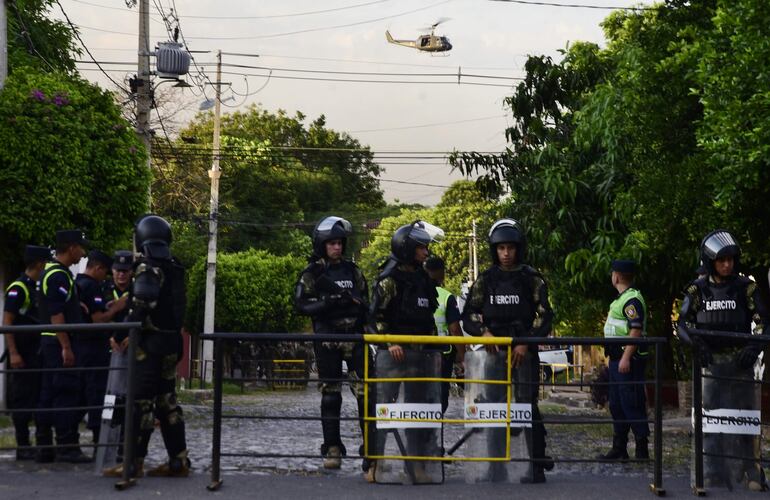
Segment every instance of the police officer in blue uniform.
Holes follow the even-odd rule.
[[[440,257],[430,256],[426,261],[424,267],[436,287],[438,304],[434,317],[437,332],[439,336],[464,336],[460,325],[461,315],[457,303],[456,297],[443,287],[445,276],[445,263]],[[442,347],[442,378],[451,378],[455,362],[462,362],[465,346],[448,344]],[[442,382],[442,412],[447,412],[450,387],[450,382]]]
[[[34,410],[37,405],[40,386],[40,373],[24,373],[23,369],[35,369],[40,367],[39,354],[40,338],[37,333],[6,333],[5,337],[9,364],[11,371],[8,375],[7,401],[9,409],[30,409],[31,411],[12,414],[17,447],[30,447],[29,424],[36,420]],[[51,250],[47,247],[27,245],[24,254],[25,271],[7,288],[4,305],[3,325],[30,325],[38,323],[37,310],[37,283],[43,271],[45,264],[51,257]],[[35,450],[31,448],[17,448],[16,460],[30,460],[35,458]]]
[[[56,231],[56,251],[54,260],[46,264],[40,283],[39,305],[40,321],[44,324],[67,324],[82,323],[83,317],[77,288],[69,267],[79,262],[85,255],[88,242],[83,231],[75,229]],[[92,458],[85,455],[79,447],[78,412],[71,410],[40,412],[36,432],[37,446],[53,445],[52,426],[55,430],[57,446],[61,446],[56,454],[49,448],[39,450],[36,460],[40,462],[49,462],[57,458],[62,461],[77,463],[88,462]],[[44,372],[42,376],[39,409],[60,409],[80,406],[80,377],[78,372],[64,371],[60,372]],[[41,355],[43,368],[71,368],[76,366],[76,343],[72,341],[78,334],[74,333],[50,331],[41,333]]]
[[[103,291],[103,297],[107,301],[108,307],[113,303],[121,301],[128,301],[131,283],[133,278],[133,267],[134,259],[133,252],[129,250],[118,250],[113,254],[112,275],[112,279],[106,282]],[[127,339],[128,335],[125,330],[115,331],[110,334],[110,345],[113,352],[123,352],[127,346]],[[112,319],[113,322],[120,323],[124,321],[128,313],[128,308],[125,307],[118,311]]]
[[[84,273],[78,274],[75,281],[77,286],[85,323],[106,323],[112,321],[116,315],[126,309],[127,299],[109,302],[103,295],[103,284],[112,265],[112,257],[98,250],[91,250],[88,255],[88,262]],[[85,406],[102,406],[108,377],[107,367],[110,363],[110,354],[109,333],[105,331],[80,332],[75,339],[78,366],[89,368],[105,368],[105,370],[89,370],[81,372],[81,397]],[[101,409],[93,409],[87,411],[88,417],[87,427],[92,431],[94,443],[98,443],[101,423]]]
[[[647,354],[646,346],[620,345],[605,346],[605,354],[609,359],[609,407],[613,420],[613,445],[609,451],[597,458],[608,460],[628,460],[627,444],[629,431],[633,431],[635,438],[635,459],[649,459],[648,440],[650,430],[647,422],[646,399],[644,385]],[[632,285],[636,268],[635,263],[629,260],[614,260],[611,264],[611,280],[618,293],[618,297],[612,302],[604,327],[605,338],[630,337],[638,338],[646,336],[646,320],[647,308],[641,293]]]
[[[348,238],[352,232],[352,226],[347,220],[334,216],[322,218],[313,231],[313,253],[309,264],[301,274],[296,286],[295,306],[300,313],[312,316],[314,333],[362,334],[368,306],[368,293],[367,284],[362,272],[352,261],[345,259],[344,254]],[[321,449],[324,460],[324,469],[338,469],[341,465],[341,457],[347,453],[340,436],[341,394],[342,362],[346,362],[351,392],[356,396],[362,434],[365,428],[363,418],[365,414],[363,386],[360,381],[364,379],[364,357],[367,348],[361,343],[316,342],[314,346],[322,393],[321,404],[322,427],[324,439]],[[365,473],[368,469],[368,461],[364,460],[362,467]]]

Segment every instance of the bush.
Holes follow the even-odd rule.
[[[304,260],[295,256],[275,256],[263,250],[250,250],[243,252],[218,255],[216,297],[216,309],[215,330],[222,332],[298,332],[308,323],[305,318],[296,314],[293,307],[294,287],[299,274],[306,265]],[[201,259],[191,270],[189,277],[187,323],[191,331],[202,332],[205,297],[205,259]]]

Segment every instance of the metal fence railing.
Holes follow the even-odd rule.
[[[81,443],[40,445],[20,447],[24,449],[49,449],[53,450],[83,446],[96,448],[123,446],[125,463],[133,463],[135,451],[134,406],[135,395],[134,370],[138,334],[141,322],[126,322],[125,323],[71,324],[10,325],[0,326],[0,334],[7,333],[29,335],[38,335],[42,332],[65,332],[72,333],[83,332],[125,331],[129,331],[128,363],[126,368],[105,366],[101,367],[81,367],[0,369],[0,373],[12,374],[27,373],[80,373],[90,371],[100,371],[125,370],[127,374],[125,405],[80,406],[61,408],[18,408],[2,410],[8,413],[39,413],[98,410],[108,408],[124,410],[124,436],[122,442],[97,443],[81,445]],[[135,480],[130,477],[130,467],[124,467],[122,479],[114,485],[118,489],[124,489],[134,484]],[[2,451],[17,450],[18,446],[12,447],[0,447]]]
[[[331,417],[272,414],[247,415],[230,412],[223,414],[223,346],[226,341],[239,340],[258,342],[290,341],[295,342],[330,342],[363,343],[368,347],[363,352],[369,353],[369,346],[387,342],[426,344],[470,344],[493,343],[509,350],[516,345],[550,345],[567,343],[574,345],[645,345],[654,348],[653,385],[654,390],[653,419],[627,420],[629,424],[642,422],[653,425],[653,455],[651,459],[630,459],[623,462],[651,463],[653,468],[651,491],[658,496],[664,495],[662,463],[662,403],[661,399],[662,367],[662,348],[667,340],[663,338],[507,338],[503,337],[484,340],[478,337],[399,336],[335,334],[218,333],[202,334],[202,339],[214,341],[213,414],[212,430],[211,477],[208,489],[215,490],[223,484],[221,460],[235,457],[266,458],[321,458],[320,454],[303,453],[299,454],[277,453],[271,449],[257,452],[232,450],[231,444],[226,445],[227,451],[222,450],[222,422],[229,419],[292,420],[310,420],[321,421]],[[543,424],[611,425],[614,420],[606,418],[561,418],[557,419],[541,418]],[[462,382],[457,380],[438,377],[414,377],[385,379],[372,376],[367,372],[363,382],[367,391],[369,384],[381,383],[385,380],[392,382],[400,381]],[[553,457],[554,462],[576,463],[585,462],[612,462],[608,460],[591,457]],[[416,420],[451,425],[467,424],[467,420],[443,418],[443,413],[441,418]],[[510,370],[506,380],[466,380],[462,383],[502,383],[510,385]],[[535,463],[543,461],[537,458],[510,458],[510,450],[506,450],[505,460]],[[367,413],[365,420],[369,426],[388,419]],[[505,424],[507,445],[510,441],[510,424],[522,421],[510,418],[510,411]],[[429,459],[442,462],[449,461],[458,461],[458,457],[443,454]],[[413,457],[402,455],[385,457],[407,461],[412,460],[425,460],[427,457]],[[376,458],[381,457],[366,450],[363,456],[348,456],[348,458]],[[298,381],[293,377],[287,379],[275,375],[270,381]],[[359,418],[342,416],[332,418],[336,420],[355,421]],[[651,381],[621,383],[644,385]],[[592,382],[599,385],[610,385],[615,382]],[[348,379],[333,380],[323,379],[328,382],[344,382]],[[556,382],[552,385],[572,385],[568,383]],[[532,384],[542,384],[541,379],[537,378]],[[481,457],[483,461],[494,461],[487,457]],[[305,382],[319,381],[308,377]],[[510,410],[510,389],[507,398]]]

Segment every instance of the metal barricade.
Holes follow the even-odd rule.
[[[770,337],[734,332],[688,329],[688,333],[697,340],[692,346],[693,457],[691,483],[693,493],[699,496],[705,496],[708,488],[724,487],[731,491],[741,481],[755,481],[761,486],[765,481],[762,465],[761,442],[761,430],[769,424],[763,422],[761,412],[761,388],[765,384],[755,371],[756,365],[740,368],[736,362],[737,349],[748,343],[770,345]],[[721,342],[726,346],[732,343],[739,347],[724,347],[714,353],[703,350],[709,340]],[[711,359],[706,367],[703,362],[704,354]]]
[[[135,443],[134,415],[135,387],[134,374],[138,334],[141,322],[126,322],[124,323],[41,324],[35,325],[8,325],[0,326],[0,334],[6,333],[32,335],[48,332],[87,332],[111,330],[112,331],[129,331],[128,362],[126,367],[107,366],[103,367],[75,367],[20,369],[0,369],[0,373],[79,373],[91,371],[126,371],[127,384],[124,405],[107,402],[101,406],[81,406],[62,408],[18,408],[2,410],[8,413],[52,413],[66,411],[80,412],[91,410],[113,411],[120,408],[124,411],[123,432],[123,441],[103,442],[85,445],[94,449],[123,446],[125,463],[134,463]],[[129,477],[130,468],[125,467],[122,479],[114,485],[121,490],[135,484],[135,480]],[[23,448],[30,449],[57,449],[81,447],[80,443],[67,444],[37,445]],[[19,449],[18,447],[5,447],[0,449],[4,451]]]
[[[291,454],[270,452],[222,451],[222,419],[299,420],[321,421],[329,417],[309,416],[223,414],[223,344],[225,340],[316,342],[328,342],[382,344],[393,342],[400,344],[493,344],[510,351],[512,346],[524,344],[530,346],[545,344],[556,345],[566,343],[577,345],[645,345],[654,347],[654,408],[652,420],[626,420],[630,423],[653,423],[653,459],[629,459],[622,462],[652,463],[653,471],[651,490],[655,495],[664,496],[662,468],[662,405],[661,396],[662,346],[666,344],[666,338],[512,338],[446,337],[398,335],[306,334],[244,333],[208,333],[201,336],[204,340],[214,340],[214,386],[211,479],[207,489],[216,490],[223,484],[221,462],[223,458],[237,457],[268,458],[321,458],[320,454]],[[507,411],[503,418],[472,418],[476,414],[469,413],[470,417],[461,419],[437,418],[417,418],[394,416],[389,412],[376,412],[372,415],[370,384],[387,383],[443,383],[455,380],[425,375],[386,377],[370,376],[367,357],[364,380],[366,415],[364,419],[367,427],[382,422],[422,423],[462,425],[470,432],[474,424],[482,423],[502,425],[505,438],[505,448],[502,453],[489,453],[485,456],[453,456],[454,452],[463,445],[463,441],[456,443],[443,455],[430,453],[409,455],[405,446],[398,446],[399,454],[375,454],[368,440],[369,433],[364,431],[364,453],[360,456],[348,455],[348,458],[365,458],[379,460],[399,460],[405,462],[481,462],[496,463],[521,462],[542,464],[543,459],[530,456],[511,457],[511,424],[582,424],[611,425],[614,420],[605,418],[576,418],[572,420],[544,418],[512,418],[511,369],[507,369],[507,377],[495,380],[466,378],[463,382],[469,387],[473,384],[488,385],[504,384],[506,396],[501,402]],[[553,462],[577,463],[582,462],[613,462],[595,458],[566,458],[554,457]],[[541,382],[536,376],[533,380],[518,381],[517,385],[537,387]],[[358,421],[357,417],[333,417],[347,421]],[[646,381],[621,383],[645,385]],[[405,465],[404,469],[409,476],[410,467]],[[610,385],[614,382],[602,382],[601,385]],[[571,385],[566,383],[556,383],[553,385]],[[340,379],[335,382],[344,382],[348,379]],[[506,359],[510,368],[510,358]]]

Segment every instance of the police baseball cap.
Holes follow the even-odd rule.
[[[134,258],[132,252],[128,250],[119,250],[114,253],[113,259],[113,263],[112,268],[115,270],[131,270],[133,266],[133,262]]]
[[[91,250],[88,254],[88,258],[89,262],[95,262],[103,264],[108,270],[112,265],[112,258],[104,252],[97,250]]]
[[[48,261],[51,256],[51,252],[50,248],[42,246],[30,245],[26,245],[24,253],[24,261],[25,265],[29,265],[36,262],[43,261]]]
[[[85,233],[79,229],[71,229],[69,230],[60,230],[56,232],[56,242],[57,246],[63,245],[76,244],[86,247],[90,245],[90,243],[86,238]]]
[[[631,260],[613,260],[611,264],[611,270],[614,271],[626,274],[631,274],[635,273],[636,267],[635,262]]]

